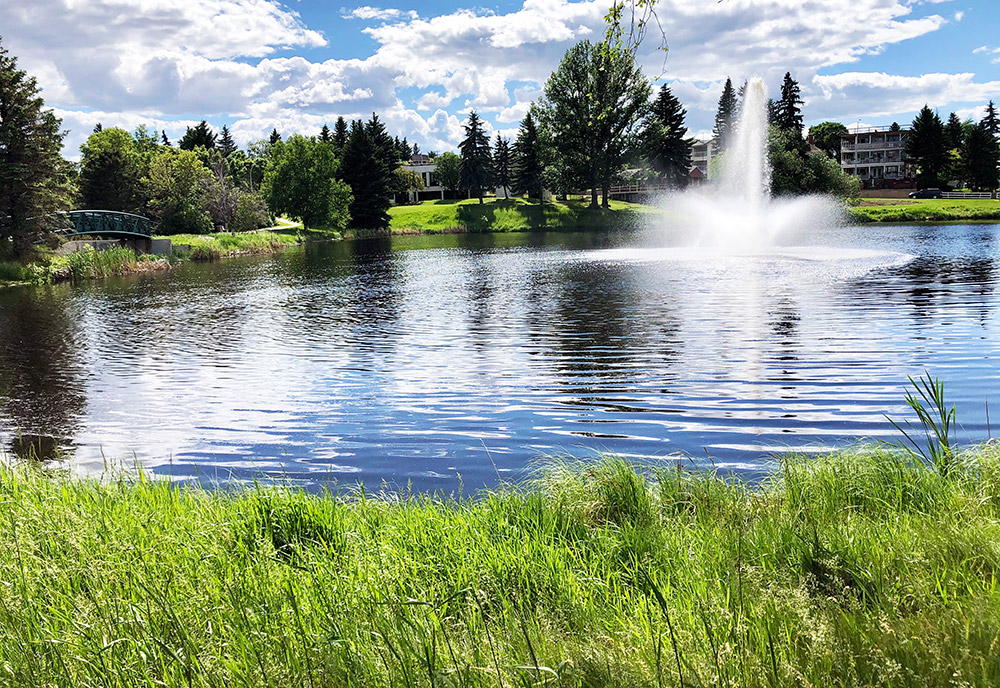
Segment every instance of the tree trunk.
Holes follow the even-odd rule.
[[[610,208],[609,201],[609,187],[606,183],[602,188],[602,207],[606,209]]]
[[[589,207],[592,209],[595,209],[599,207],[598,200],[598,190],[596,182],[591,186],[591,202]]]

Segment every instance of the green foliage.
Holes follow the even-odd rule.
[[[992,200],[972,200],[958,199],[944,200],[928,199],[918,200],[872,199],[863,201],[863,205],[848,208],[847,211],[852,220],[858,222],[903,222],[924,221],[931,222],[1000,220],[1000,201]]]
[[[259,193],[251,192],[239,192],[237,196],[236,209],[228,229],[234,232],[245,232],[268,226],[272,223],[271,213],[263,197]]]
[[[847,127],[838,122],[826,121],[809,128],[809,135],[814,145],[825,153],[831,158],[840,161],[840,156],[841,136],[849,133]]]
[[[730,78],[727,78],[718,104],[713,131],[713,139],[720,152],[727,150],[735,133],[738,114],[738,100]]]
[[[451,191],[457,191],[461,186],[461,157],[454,153],[450,152],[445,152],[435,159],[436,166],[435,173],[435,177],[438,183],[445,189]]]
[[[191,151],[199,147],[206,149],[214,149],[216,145],[216,135],[203,119],[199,124],[194,127],[188,127],[185,133],[178,143],[178,148],[187,151]]]
[[[786,72],[783,79],[780,98],[775,105],[774,114],[772,123],[779,128],[787,132],[795,134],[800,140],[803,126],[803,120],[800,107],[803,103],[800,97],[800,88],[798,84],[791,76],[790,72]]]
[[[211,232],[213,226],[211,218],[205,208],[206,195],[213,182],[213,175],[195,151],[167,149],[156,156],[151,162],[146,185],[149,196],[149,215],[160,222],[159,233],[164,234],[191,233],[195,234]]]
[[[530,110],[520,124],[519,131],[512,150],[512,188],[515,193],[541,200],[543,192],[544,180],[544,167],[541,156],[541,147],[535,121]]]
[[[925,105],[913,121],[906,143],[906,152],[909,163],[917,168],[916,184],[920,188],[927,188],[944,186],[950,165],[948,142],[943,125],[938,115]]]
[[[1000,116],[998,116],[997,110],[992,99],[991,99],[986,108],[986,113],[980,123],[985,127],[987,131],[995,137],[1000,137]]]
[[[125,273],[137,262],[137,256],[133,250],[122,246],[118,246],[98,251],[93,250],[88,246],[85,250],[69,254],[64,258],[72,279],[77,280],[83,279],[104,278]]]
[[[584,40],[568,50],[558,68],[547,81],[536,111],[542,126],[547,130],[545,141],[559,187],[579,186],[592,188],[591,206],[596,207],[598,190],[603,191],[603,205],[608,206],[608,189],[620,176],[626,161],[637,148],[639,127],[649,105],[650,85],[637,66],[631,53],[604,43],[596,45]]]
[[[341,161],[341,177],[350,187],[353,197],[350,206],[350,221],[353,228],[385,230],[389,224],[388,209],[392,206],[397,180],[395,172],[398,166],[398,149],[375,114],[366,124],[359,120],[352,122],[349,136],[344,146]]]
[[[914,458],[918,458],[945,476],[954,468],[956,457],[953,440],[957,425],[955,406],[948,408],[944,396],[944,383],[926,373],[916,380],[909,376],[909,382],[916,392],[908,391],[905,397],[906,403],[914,411],[920,424],[920,428],[924,435],[924,443],[919,442],[911,433],[915,428],[909,421],[905,421],[907,428],[903,428],[895,421],[889,418],[890,423],[903,434],[905,441],[900,443]]]
[[[641,149],[647,165],[662,180],[673,186],[682,186],[686,184],[692,166],[691,153],[693,140],[686,138],[687,130],[685,123],[686,111],[665,84],[660,90],[645,120],[641,137]]]
[[[280,148],[268,165],[263,184],[264,195],[272,211],[300,219],[306,228],[311,226],[346,227],[349,219],[348,209],[351,202],[351,191],[345,183],[337,178],[339,164],[333,148],[315,139],[293,134]]]
[[[832,194],[844,198],[854,198],[860,194],[860,184],[858,180],[844,173],[838,163],[824,153],[818,153],[803,155],[799,146],[802,141],[801,134],[793,130],[785,130],[773,125],[769,129],[768,146],[772,172],[772,193],[776,195],[788,195],[814,193]]]
[[[962,122],[956,113],[952,112],[949,116],[947,123],[945,125],[945,131],[947,139],[947,145],[952,149],[959,149],[962,145],[965,138],[965,131]]]
[[[18,256],[28,255],[35,240],[43,236],[49,228],[50,213],[69,209],[68,166],[61,156],[62,139],[61,122],[51,111],[45,109],[36,80],[17,68],[17,60],[0,44],[0,156],[0,253],[6,253],[7,245]]]
[[[461,188],[470,192],[482,203],[484,191],[491,186],[493,179],[493,163],[489,140],[484,130],[482,121],[473,110],[464,126],[466,136],[460,144],[461,160]]]
[[[223,125],[217,141],[217,149],[223,158],[227,158],[238,150],[238,147],[233,138],[229,130],[227,125]]]
[[[146,202],[143,178],[148,172],[148,149],[141,153],[135,139],[127,132],[119,128],[105,128],[90,135],[81,148],[81,168],[78,182],[81,208],[120,211],[141,214],[145,209]],[[149,144],[143,136],[144,143]]]
[[[175,243],[190,246],[189,259],[197,261],[209,261],[239,255],[271,253],[279,249],[300,243],[299,235],[273,232],[253,232],[238,234],[224,232],[205,235],[183,235],[174,237]]]
[[[396,181],[395,189],[397,193],[404,194],[412,192],[417,192],[424,189],[424,185],[423,176],[413,170],[406,169],[402,167],[398,167],[395,171]]]
[[[991,191],[1000,186],[1000,174],[998,174],[998,165],[1000,165],[1000,144],[995,136],[991,134],[987,124],[981,123],[975,126],[962,143],[960,156],[962,176],[974,190],[985,191]]]
[[[496,139],[493,152],[493,163],[495,182],[498,188],[503,188],[505,198],[509,198],[509,189],[512,183],[512,159],[510,143],[507,139],[503,139],[498,132]]]

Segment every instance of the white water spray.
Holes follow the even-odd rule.
[[[780,239],[789,237],[797,231],[836,222],[838,211],[835,203],[824,197],[812,196],[783,199],[771,199],[771,168],[768,156],[768,99],[766,85],[762,78],[756,77],[749,81],[745,90],[740,116],[730,145],[721,157],[718,178],[705,185],[667,196],[665,200],[666,225],[671,234],[680,236],[683,241],[727,253],[753,253],[768,250]]]

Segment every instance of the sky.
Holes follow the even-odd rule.
[[[462,0],[407,0],[378,5],[341,4],[339,0],[1,0],[0,29],[4,46],[38,82],[45,100],[68,130],[63,153],[73,159],[96,123],[130,129],[142,124],[163,131],[173,140],[203,118],[217,129],[226,123],[241,146],[270,132],[316,134],[324,123],[378,114],[391,133],[419,144],[422,152],[454,150],[462,136],[462,123],[472,109],[480,113],[492,131],[510,137],[567,49],[581,39],[600,40],[609,0],[527,0],[478,5]],[[978,119],[988,99],[1000,100],[1000,8],[997,0],[658,0],[658,29],[649,31],[636,56],[655,88],[667,84],[686,107],[690,134],[708,135],[726,77],[738,84],[754,74],[764,78],[775,95],[786,70],[801,84],[806,126],[830,119],[851,126],[908,123],[925,102],[946,118],[950,112]]]

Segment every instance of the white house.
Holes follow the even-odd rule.
[[[419,192],[409,192],[409,202],[427,200],[444,199],[445,189],[437,183],[435,176],[436,164],[433,158],[423,154],[412,155],[410,163],[401,167],[406,170],[414,171],[423,178],[424,188]]]

